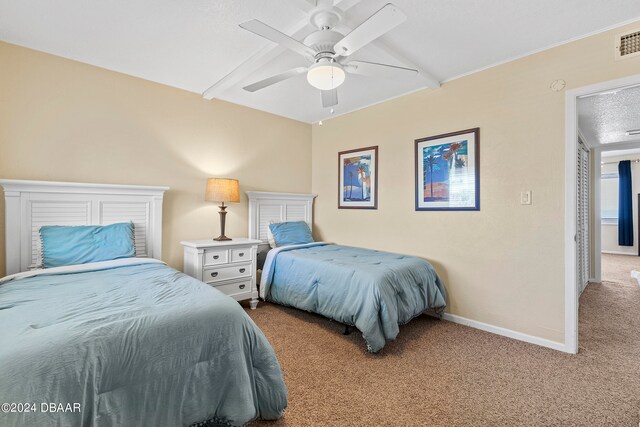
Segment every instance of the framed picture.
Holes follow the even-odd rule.
[[[415,207],[416,211],[425,210],[480,210],[479,159],[479,128],[472,129],[415,140],[416,182],[416,200]]]
[[[338,208],[345,209],[377,209],[377,168],[378,146],[339,152],[339,173]]]

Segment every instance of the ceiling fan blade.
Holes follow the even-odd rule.
[[[348,56],[354,53],[364,46],[370,43],[406,20],[406,16],[399,8],[392,4],[388,3],[342,39],[334,47],[337,56]]]
[[[294,77],[307,71],[307,68],[303,67],[297,67],[299,68],[292,69],[256,82],[244,87],[243,89],[250,92],[254,92],[288,79]]]
[[[253,33],[285,47],[307,58],[313,59],[316,53],[314,50],[300,42],[260,21],[255,19],[239,24],[240,27]]]
[[[418,74],[418,70],[398,66],[362,61],[351,61],[345,65],[345,71],[355,74],[392,79],[397,78],[410,77]]]
[[[326,108],[334,106],[338,104],[338,96],[337,89],[333,89],[331,90],[321,91],[322,99],[322,104],[324,108]]]

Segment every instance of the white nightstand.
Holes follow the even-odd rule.
[[[256,309],[258,302],[258,293],[256,283],[256,265],[258,244],[263,243],[259,240],[243,238],[235,238],[229,241],[201,240],[181,241],[184,248],[184,272],[189,275],[210,285],[239,301],[249,299],[251,309]]]

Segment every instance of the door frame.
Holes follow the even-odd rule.
[[[564,254],[565,260],[565,336],[564,351],[570,353],[578,353],[578,300],[579,296],[577,280],[577,245],[575,239],[577,231],[577,202],[576,198],[577,186],[577,164],[576,155],[578,140],[578,130],[577,101],[578,97],[619,89],[640,84],[640,74],[568,90],[565,95],[565,237],[565,249]],[[599,209],[592,209],[595,220],[600,220],[600,214]],[[600,257],[597,253],[592,258],[598,266],[600,261]],[[594,241],[588,251],[593,254]],[[594,161],[601,156],[594,155]],[[597,237],[598,243],[600,237],[596,230]],[[600,195],[596,194],[594,201]]]
[[[594,185],[594,245],[593,252],[594,272],[592,281],[598,283],[602,283],[602,272],[601,268],[602,260],[602,221],[600,209],[596,207],[601,206],[602,188],[601,178],[602,177],[600,165],[603,158],[602,153],[610,151],[615,151],[640,148],[640,139],[633,141],[606,144],[606,146],[597,148],[592,150],[594,154],[594,160],[593,165],[597,166],[593,173]],[[638,230],[634,230],[634,239],[638,236]]]

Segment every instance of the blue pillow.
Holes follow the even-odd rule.
[[[104,226],[41,226],[40,232],[42,247],[43,267],[46,268],[95,262],[104,261],[135,256],[134,235],[134,227],[132,222],[127,223],[120,223]]]
[[[310,229],[307,223],[303,221],[294,221],[290,222],[286,222],[270,224],[269,227],[276,243],[276,246],[281,246],[310,243],[314,241]]]

